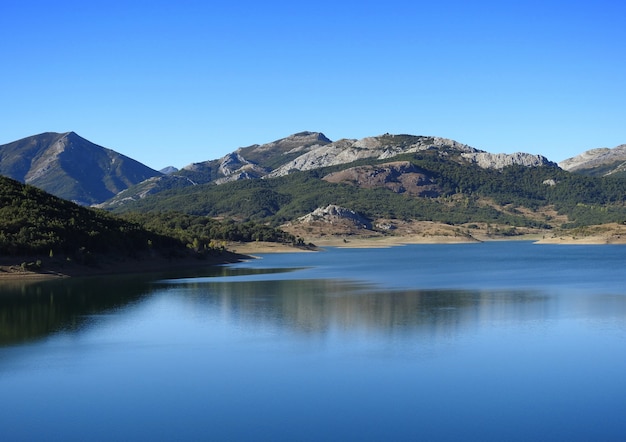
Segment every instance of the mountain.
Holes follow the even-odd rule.
[[[179,169],[173,166],[168,166],[158,171],[161,173],[165,175],[169,175],[170,174],[178,171]]]
[[[153,214],[171,211],[217,218],[257,221],[275,226],[288,224],[331,207],[341,207],[343,213],[354,213],[370,221],[373,230],[416,232],[411,222],[433,222],[447,224],[446,233],[466,237],[448,226],[478,226],[484,232],[517,232],[521,229],[544,229],[626,221],[626,180],[610,180],[571,174],[542,156],[523,153],[507,154],[492,154],[452,140],[436,137],[386,134],[359,140],[347,139],[332,141],[318,132],[303,132],[271,143],[241,148],[219,159],[191,165],[169,176],[152,179],[129,188],[105,204],[116,213],[140,212]],[[295,236],[307,237],[309,219],[301,221]],[[339,212],[331,216],[325,226],[339,225],[335,219]]]
[[[319,132],[302,132],[262,145],[257,144],[239,148],[219,159],[210,160],[191,164],[179,170],[158,178],[148,180],[131,187],[98,206],[102,208],[112,209],[155,194],[172,189],[179,189],[208,183],[215,184],[222,184],[234,181],[262,178],[271,173],[275,168],[300,155],[318,147],[332,143],[325,135]]]
[[[626,180],[581,175],[568,172],[542,156],[525,153],[493,154],[446,138],[425,136],[386,134],[367,138],[332,141],[319,132],[302,132],[273,142],[240,148],[219,159],[193,164],[165,177],[154,178],[127,189],[103,205],[117,213],[139,212],[154,214],[174,211],[199,216],[260,222],[272,226],[280,226],[296,237],[307,238],[316,232],[320,236],[338,234],[383,235],[412,235],[431,232],[468,239],[474,235],[513,235],[532,232],[545,234],[546,229],[583,227],[588,225],[626,222]],[[368,222],[354,223],[357,216]],[[426,228],[414,223],[427,223]]]
[[[297,133],[269,143],[239,148],[219,159],[192,164],[165,177],[150,180],[131,187],[100,206],[109,210],[161,192],[204,184],[220,185],[236,181],[276,178],[300,171],[305,171],[350,164],[360,161],[373,162],[392,159],[400,155],[434,152],[441,158],[453,159],[468,164],[475,164],[482,168],[497,169],[512,165],[535,166],[557,166],[544,157],[525,153],[505,154],[491,154],[452,140],[441,137],[387,134],[359,139],[343,139],[333,142],[320,132],[306,132]]]
[[[605,176],[621,174],[624,175],[626,171],[626,144],[611,148],[602,148],[592,149],[576,156],[565,160],[559,163],[560,167],[571,172],[593,176]]]
[[[59,197],[84,205],[90,205],[105,201],[130,186],[160,175],[160,173],[134,160],[109,149],[96,145],[72,132],[66,133],[43,133],[0,146],[0,174],[37,187]]]
[[[288,162],[332,143],[325,135],[319,132],[301,132],[272,142],[260,145],[256,144],[251,146],[240,148],[217,160],[213,160],[192,164],[183,168],[178,174],[187,177],[198,184],[213,181],[217,184],[243,179],[249,179],[260,178],[267,175]]]

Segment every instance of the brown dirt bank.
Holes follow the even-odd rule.
[[[513,241],[518,240],[533,241],[539,244],[626,244],[626,225],[614,223],[573,229],[543,229],[481,223],[469,223],[461,225],[451,225],[427,221],[376,220],[377,229],[369,230],[343,224],[315,223],[294,223],[283,226],[284,230],[320,247],[389,247],[402,244],[465,243],[492,241]]]
[[[614,223],[607,224],[588,226],[565,230],[556,229],[545,234],[536,242],[540,244],[587,244],[591,245],[612,244],[626,244],[626,225]]]

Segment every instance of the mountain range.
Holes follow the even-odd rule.
[[[113,208],[168,190],[210,183],[218,185],[241,180],[268,179],[287,175],[299,171],[306,171],[349,164],[356,162],[390,160],[399,155],[428,151],[437,151],[443,156],[450,155],[457,156],[467,162],[485,168],[499,169],[508,165],[538,166],[543,165],[557,166],[542,156],[523,153],[509,154],[491,154],[452,140],[438,137],[387,134],[359,139],[343,139],[333,142],[320,132],[302,132],[265,144],[257,144],[240,148],[218,159],[191,164],[176,172],[150,179],[129,188],[105,203],[100,207]]]
[[[179,170],[170,169],[159,172],[113,151],[94,144],[70,132],[65,134],[45,133],[0,146],[0,174],[34,185],[63,198],[121,213],[176,211],[189,214],[260,221],[276,225],[306,218],[306,214],[356,212],[370,221],[361,225],[391,225],[389,219],[434,220],[455,225],[475,221],[545,227],[626,220],[624,166],[626,162],[626,145],[612,149],[594,149],[557,164],[540,155],[524,153],[494,154],[442,137],[386,134],[358,139],[331,140],[319,132],[302,132],[268,143],[241,147],[220,158],[191,164]]]

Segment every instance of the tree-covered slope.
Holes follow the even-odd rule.
[[[98,264],[101,256],[123,261],[127,258],[139,258],[143,261],[158,258],[212,257],[219,262],[232,260],[236,256],[224,249],[225,241],[265,241],[295,244],[296,238],[276,228],[255,223],[237,223],[230,221],[217,221],[204,216],[196,216],[177,213],[135,214],[129,215],[124,219],[101,210],[90,209],[56,197],[33,186],[23,184],[5,177],[0,177],[0,256],[10,260],[14,257],[37,256],[52,258],[61,263],[65,259],[82,264]]]
[[[5,177],[0,177],[0,255],[55,254],[74,255],[78,253],[111,253],[123,256],[135,254],[145,250],[149,247],[161,248],[181,246],[174,239],[148,232],[137,224],[120,219],[104,211],[96,211],[56,197],[33,186],[23,184]]]
[[[528,167],[517,165],[494,169],[484,168],[461,159],[453,160],[434,151],[427,151],[395,156],[393,161],[405,161],[413,165],[427,181],[438,187],[438,197],[425,197],[384,187],[361,186],[358,182],[330,182],[324,179],[332,173],[352,167],[386,163],[382,160],[362,160],[349,164],[292,173],[274,178],[232,182],[218,186],[209,184],[195,186],[181,190],[173,189],[118,207],[117,212],[139,211],[156,213],[171,210],[200,215],[235,217],[278,224],[304,215],[320,207],[335,204],[354,210],[371,219],[390,218],[437,221],[454,224],[479,221],[504,223],[516,225],[554,226],[551,220],[527,214],[543,207],[551,206],[567,217],[571,225],[607,222],[621,222],[625,220],[626,181],[619,179],[590,177],[571,174],[555,166]],[[529,209],[525,215],[518,208]]]

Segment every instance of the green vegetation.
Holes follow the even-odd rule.
[[[179,247],[179,243],[175,239],[148,232],[137,224],[122,220],[105,212],[85,208],[68,201],[60,199],[37,188],[0,176],[0,255],[52,255],[59,254],[76,256],[97,253],[117,253],[121,255],[132,255],[152,247],[160,249]]]
[[[19,256],[34,255],[50,257],[65,256],[87,263],[93,260],[95,255],[106,254],[122,257],[158,252],[166,256],[179,255],[190,251],[201,255],[224,250],[224,241],[270,241],[286,243],[297,243],[296,238],[278,229],[257,223],[237,223],[233,221],[220,222],[207,217],[176,213],[165,213],[157,215],[136,214],[128,215],[123,219],[101,210],[89,209],[58,198],[32,186],[22,184],[9,178],[0,177],[0,255]],[[25,263],[25,269],[39,267],[38,262]]]
[[[273,179],[239,181],[220,185],[205,184],[180,190],[174,189],[128,204],[115,210],[120,213],[134,211],[154,213],[173,211],[202,216],[224,216],[278,225],[330,204],[337,204],[354,210],[371,219],[389,218],[436,221],[454,224],[483,222],[533,227],[562,227],[549,224],[550,220],[524,215],[520,209],[525,208],[533,212],[550,206],[569,219],[564,227],[626,221],[626,181],[620,178],[583,176],[570,173],[555,167],[536,167],[510,166],[500,170],[486,169],[441,155],[436,151],[426,151],[415,154],[406,154],[394,157],[394,161],[410,161],[437,183],[442,193],[438,198],[421,198],[396,193],[383,188],[365,189],[346,184],[332,184],[321,179],[326,174],[350,167],[374,163],[371,159],[343,165],[296,173]]]
[[[298,240],[293,236],[283,231],[263,224],[251,222],[236,222],[232,220],[220,221],[204,216],[193,215],[176,212],[166,212],[158,214],[132,213],[124,215],[124,219],[142,226],[152,232],[177,239],[193,249],[223,248],[225,241],[238,241],[242,242],[263,241],[296,244]]]
[[[439,196],[431,198],[417,197],[382,188],[362,188],[354,184],[330,183],[322,179],[326,174],[355,166],[378,163],[368,158],[349,164],[293,173],[279,178],[236,181],[218,186],[210,183],[185,187],[174,185],[169,189],[117,208],[116,215],[100,210],[89,209],[55,197],[33,187],[0,176],[0,255],[72,256],[84,259],[94,254],[112,254],[122,256],[137,256],[144,252],[170,254],[189,252],[204,254],[223,249],[226,241],[270,241],[295,244],[303,241],[275,227],[330,204],[347,207],[371,219],[386,218],[443,222],[452,225],[484,223],[510,227],[575,228],[612,222],[626,222],[626,180],[620,177],[596,177],[573,174],[555,167],[534,167],[512,166],[500,170],[484,169],[435,150],[396,156],[393,161],[409,161],[438,186]],[[546,214],[548,208],[556,212],[564,222]],[[415,140],[407,137],[399,141],[410,143]],[[184,177],[173,181],[188,182]]]

